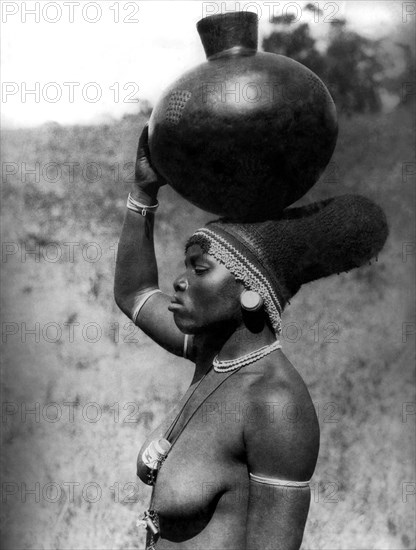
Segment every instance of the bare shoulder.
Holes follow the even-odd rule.
[[[251,411],[244,418],[244,439],[250,470],[254,473],[294,480],[305,480],[311,478],[316,463],[319,447],[319,426],[314,405],[305,383],[300,375],[283,353],[279,351],[266,358],[264,362],[247,371],[247,378],[244,386],[245,398],[250,405]]]

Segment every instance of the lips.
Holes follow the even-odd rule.
[[[183,308],[184,305],[182,301],[176,296],[174,296],[171,301],[171,302],[168,307],[168,310],[171,311],[175,311],[179,309]]]

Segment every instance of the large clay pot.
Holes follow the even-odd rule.
[[[207,17],[198,22],[197,26],[207,57],[207,61],[184,74],[165,91],[152,113],[149,123],[149,143],[151,159],[155,167],[182,196],[201,208],[219,215],[242,220],[262,220],[277,217],[282,210],[305,194],[316,182],[331,158],[337,139],[337,122],[335,105],[326,87],[318,77],[303,65],[284,56],[257,51],[257,15],[249,12],[237,12]]]

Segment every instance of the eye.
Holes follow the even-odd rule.
[[[195,266],[194,267],[194,271],[196,275],[202,275],[209,270],[207,269],[209,268],[202,266],[197,266],[199,265]]]

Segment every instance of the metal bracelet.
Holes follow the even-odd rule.
[[[126,206],[127,206],[127,208],[136,213],[138,213],[142,215],[142,216],[146,216],[148,212],[151,213],[155,213],[155,212],[159,205],[158,201],[157,200],[155,205],[144,205],[132,198],[131,193],[129,193]]]

